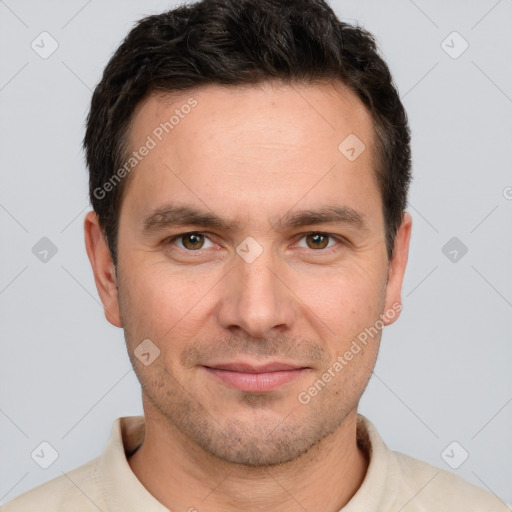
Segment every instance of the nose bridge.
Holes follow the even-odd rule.
[[[230,273],[230,282],[226,289],[220,309],[219,321],[226,328],[240,327],[253,337],[263,337],[276,327],[289,327],[293,318],[291,301],[286,288],[278,277],[278,268],[270,248],[261,249],[256,257],[248,258],[244,256],[255,249],[249,240],[247,247],[242,245],[241,249],[249,249],[245,254],[242,250],[239,262],[235,263],[235,267]]]
[[[277,284],[276,272],[273,268],[275,265],[270,256],[264,257],[263,255],[251,263],[241,262],[238,268],[239,272],[238,276],[243,286],[240,290],[249,297],[266,296],[267,299],[275,299],[275,289]]]

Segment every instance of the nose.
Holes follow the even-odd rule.
[[[292,326],[295,316],[293,294],[286,284],[284,276],[280,276],[278,268],[274,265],[271,257],[266,255],[265,251],[254,261],[249,263],[241,259],[237,262],[235,267],[227,274],[218,310],[218,321],[223,328],[233,331],[242,330],[252,337],[259,338],[267,337],[276,331],[286,332]]]

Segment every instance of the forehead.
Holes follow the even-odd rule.
[[[130,152],[151,146],[130,175],[130,184],[124,198],[131,196],[139,209],[144,210],[175,199],[182,203],[202,202],[203,206],[214,205],[238,214],[251,214],[250,209],[277,204],[290,208],[294,202],[302,202],[302,206],[311,206],[321,200],[333,205],[337,200],[360,199],[369,195],[379,202],[376,180],[374,176],[373,124],[370,115],[356,95],[342,86],[331,83],[302,86],[265,83],[257,86],[229,87],[213,85],[171,94],[153,94],[140,103],[134,114],[128,139]]]
[[[282,127],[278,135],[291,141],[306,133],[313,144],[317,133],[323,140],[328,133],[336,140],[352,127],[364,138],[373,135],[373,125],[369,113],[357,96],[344,85],[333,81],[307,85],[289,84],[275,81],[256,84],[232,86],[208,85],[184,91],[153,93],[140,102],[133,114],[129,138],[130,146],[137,145],[137,139],[141,134],[151,132],[158,139],[171,133],[174,137],[195,135],[200,136],[209,132],[209,138],[223,134],[213,129],[218,127],[226,129],[236,126],[240,131],[240,136],[250,136],[257,141],[274,140],[278,126]],[[209,125],[200,127],[194,122],[183,123],[186,118],[199,118],[203,121],[208,121]],[[188,131],[182,127],[186,124],[195,124]],[[167,129],[160,124],[166,124]]]

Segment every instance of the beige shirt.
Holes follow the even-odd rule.
[[[363,483],[342,512],[423,512],[427,511],[466,512],[474,511],[509,512],[509,508],[494,495],[477,487],[450,473],[400,453],[389,450],[372,424],[363,415],[358,415],[357,435],[359,445],[368,453],[370,463]],[[132,471],[127,461],[127,456],[136,450],[144,438],[144,416],[119,418],[114,423],[110,440],[104,452],[101,456],[78,468],[37,487],[13,500],[2,508],[2,512],[164,512],[169,510],[156,500],[143,486]],[[200,503],[194,507],[201,512]]]

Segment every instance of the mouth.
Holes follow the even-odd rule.
[[[238,363],[223,363],[203,367],[211,376],[220,381],[227,386],[248,393],[263,393],[275,391],[307,373],[312,368],[278,362],[274,362],[261,365],[240,362]]]

